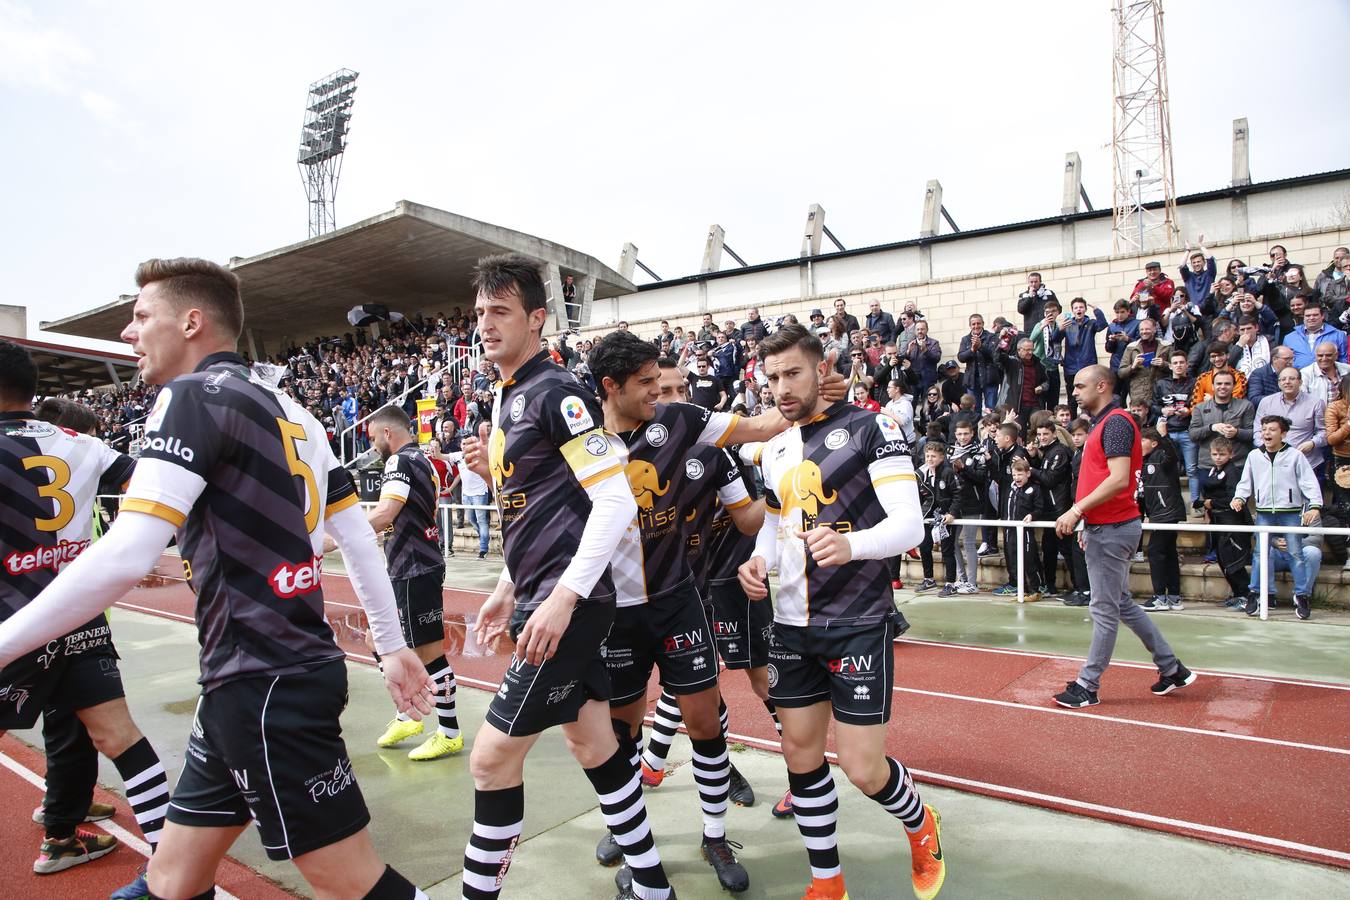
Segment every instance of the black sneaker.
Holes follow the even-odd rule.
[[[1068,682],[1065,691],[1054,696],[1055,702],[1061,706],[1073,709],[1099,705],[1097,692],[1088,690],[1074,681]]]
[[[951,583],[946,583],[938,593],[937,596],[941,598],[951,597],[957,595],[957,590],[955,584]]]
[[[1151,687],[1151,692],[1156,696],[1164,696],[1179,688],[1192,684],[1198,676],[1178,662],[1178,667],[1172,675],[1160,675],[1160,680]]]
[[[639,900],[633,890],[633,881],[631,869],[625,864],[616,872],[615,882],[619,892],[613,900]],[[676,900],[676,893],[671,885],[669,896],[670,900]]]
[[[1255,617],[1259,615],[1259,610],[1260,602],[1258,594],[1252,593],[1247,597],[1244,609],[1245,614],[1250,617]]]
[[[1090,598],[1085,592],[1074,591],[1062,600],[1063,605],[1071,607],[1086,607],[1090,605]]]
[[[910,629],[911,625],[903,614],[896,608],[894,624],[895,628],[894,637],[898,638]]]
[[[914,589],[916,593],[921,593],[933,590],[938,587],[937,583],[934,579],[928,578],[924,578]]]
[[[597,845],[595,854],[598,864],[607,867],[612,867],[622,862],[624,857],[622,849],[610,831],[606,831],[604,836]]]
[[[701,843],[701,854],[714,870],[722,888],[733,893],[741,893],[749,888],[748,874],[736,857],[732,849],[743,849],[739,843],[722,838],[715,839],[704,836]]]
[[[480,551],[477,555],[477,559],[485,559],[487,555],[487,551]]]
[[[1301,620],[1308,620],[1310,616],[1310,598],[1306,595],[1294,594],[1294,604],[1296,617]]]
[[[983,545],[977,552],[977,557],[984,558],[999,555],[999,551],[997,547],[991,547],[987,545]]]
[[[732,803],[742,807],[751,807],[755,805],[756,799],[753,789],[744,777],[733,764],[730,768],[730,780],[728,798]]]

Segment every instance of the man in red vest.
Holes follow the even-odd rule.
[[[1077,529],[1089,573],[1091,596],[1089,610],[1093,623],[1093,635],[1087,658],[1076,679],[1053,698],[1059,705],[1073,709],[1097,705],[1100,679],[1110,661],[1121,621],[1141,639],[1159,669],[1160,680],[1150,688],[1156,697],[1193,683],[1197,676],[1181,664],[1149,615],[1131,597],[1129,589],[1130,564],[1141,537],[1141,519],[1135,496],[1142,460],[1141,437],[1138,422],[1120,406],[1115,394],[1116,377],[1110,369],[1094,364],[1075,373],[1072,388],[1080,409],[1091,416],[1093,428],[1084,446],[1075,504],[1057,520],[1056,532],[1064,538]]]

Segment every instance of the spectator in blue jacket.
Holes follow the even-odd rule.
[[[1110,365],[1113,370],[1119,370],[1120,361],[1128,345],[1138,339],[1138,321],[1135,310],[1128,301],[1121,299],[1114,304],[1114,318],[1106,327],[1105,349],[1111,354]]]
[[[991,409],[996,405],[997,392],[1001,378],[995,356],[997,336],[984,330],[984,319],[978,312],[968,318],[970,332],[961,339],[957,358],[965,367],[963,378],[967,391],[977,399],[976,411]]]
[[[1184,284],[1188,296],[1198,302],[1209,296],[1217,275],[1217,266],[1215,258],[1208,254],[1204,246],[1204,235],[1200,234],[1198,240],[1199,248],[1193,249],[1187,241],[1179,271],[1181,280]]]
[[[1256,406],[1265,397],[1279,392],[1278,375],[1285,368],[1292,364],[1294,357],[1293,349],[1280,345],[1272,348],[1270,363],[1255,369],[1249,374],[1246,393],[1246,397]]]
[[[1294,365],[1301,369],[1316,362],[1314,350],[1320,343],[1332,343],[1337,347],[1339,363],[1350,362],[1346,334],[1326,324],[1322,305],[1315,300],[1309,300],[1305,304],[1302,324],[1298,325],[1284,340],[1284,344],[1294,351]]]
[[[1098,356],[1096,334],[1107,329],[1108,323],[1101,310],[1090,306],[1083,297],[1075,297],[1070,304],[1071,315],[1065,319],[1061,329],[1063,336],[1063,359],[1064,383],[1072,386],[1075,374],[1083,368],[1097,364]],[[1072,416],[1077,417],[1077,402],[1071,389],[1066,392]],[[1087,316],[1090,308],[1093,316]]]
[[[903,351],[903,356],[910,361],[912,372],[918,374],[920,392],[925,391],[938,381],[938,368],[942,355],[940,343],[928,336],[928,323],[924,320],[918,320],[914,325],[915,337]]]

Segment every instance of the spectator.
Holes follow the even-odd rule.
[[[1300,370],[1304,391],[1328,404],[1339,398],[1340,383],[1343,377],[1350,372],[1350,365],[1337,361],[1337,350],[1332,343],[1322,343],[1317,346],[1314,355],[1315,360],[1313,364]]]
[[[581,319],[581,312],[580,305],[576,300],[576,286],[572,275],[567,275],[563,277],[562,292],[569,327],[577,327]]]
[[[1031,479],[1042,491],[1043,506],[1042,513],[1046,519],[1056,519],[1071,506],[1070,484],[1073,450],[1061,440],[1052,420],[1037,424],[1035,431],[1035,443],[1028,446],[1028,454],[1032,462]],[[1042,549],[1040,593],[1047,598],[1058,595],[1057,582],[1058,559],[1062,555],[1071,568],[1073,561],[1067,544],[1070,539],[1060,539],[1054,529],[1044,529],[1040,534]]]
[[[1110,354],[1110,367],[1113,372],[1118,371],[1126,347],[1138,338],[1139,319],[1135,315],[1130,303],[1119,299],[1113,306],[1114,318],[1106,326],[1105,348]],[[1123,389],[1122,385],[1117,384],[1118,395]],[[1071,377],[1068,382],[1072,384]]]
[[[1347,356],[1347,339],[1345,333],[1326,324],[1324,318],[1324,311],[1320,303],[1310,300],[1304,305],[1303,323],[1295,328],[1284,340],[1284,344],[1294,350],[1294,365],[1298,368],[1303,368],[1314,363],[1314,350],[1320,344],[1326,342],[1336,346],[1339,362],[1350,362],[1350,356]]]
[[[970,422],[973,432],[978,431],[980,415],[975,408],[975,398],[969,394],[963,394],[949,418],[947,428],[949,437],[948,444],[955,440],[955,429],[961,421]],[[943,398],[943,408],[950,408]]]
[[[1144,428],[1140,437],[1144,456],[1141,474],[1141,510],[1150,523],[1173,524],[1186,520],[1186,510],[1180,487],[1180,463],[1175,445],[1153,428]],[[1177,550],[1177,531],[1150,531],[1148,541],[1148,561],[1154,596],[1143,608],[1150,611],[1182,610],[1180,565]]]
[[[1314,283],[1314,288],[1324,304],[1329,302],[1327,286],[1342,282],[1344,276],[1337,277],[1341,264],[1350,258],[1350,250],[1345,247],[1338,247],[1333,252],[1333,257],[1330,263],[1318,273]]]
[[[834,302],[835,315],[844,323],[846,331],[850,334],[860,328],[859,322],[856,317],[846,311],[846,301],[842,298],[837,298]]]
[[[1326,428],[1326,401],[1302,391],[1302,382],[1299,370],[1291,366],[1281,371],[1278,377],[1279,392],[1263,398],[1255,413],[1255,420],[1259,422],[1270,416],[1280,416],[1290,423],[1286,430],[1285,441],[1306,457],[1320,482],[1323,473],[1325,449],[1328,443]]]
[[[1214,380],[1221,372],[1232,376],[1236,386],[1233,392],[1234,397],[1244,397],[1246,389],[1246,378],[1230,365],[1230,348],[1224,343],[1214,343],[1208,347],[1209,369],[1198,375],[1192,397],[1192,406],[1198,406],[1200,402],[1216,393],[1213,387]]]
[[[738,332],[740,340],[745,341],[752,340],[756,342],[763,340],[768,334],[767,324],[761,318],[758,308],[749,308],[747,315],[747,320],[740,328]]]
[[[1158,340],[1158,324],[1151,319],[1145,319],[1138,322],[1139,339],[1126,346],[1117,371],[1119,380],[1126,385],[1124,394],[1132,401],[1142,401],[1147,408],[1153,401],[1155,384],[1168,371],[1171,345]]]
[[[1216,437],[1211,444],[1212,465],[1202,474],[1201,498],[1192,503],[1204,513],[1207,522],[1212,526],[1217,526],[1216,560],[1229,585],[1230,599],[1223,604],[1230,609],[1245,609],[1248,605],[1248,575],[1246,563],[1251,554],[1251,539],[1248,533],[1223,529],[1227,525],[1248,526],[1251,522],[1246,512],[1235,512],[1231,506],[1241,472],[1241,466],[1233,461],[1233,446],[1227,438]]]
[[[1028,422],[1032,412],[1042,408],[1047,379],[1045,367],[1035,356],[1032,341],[1027,337],[1017,342],[1015,355],[1010,355],[1006,349],[1000,348],[998,358],[1004,372],[1003,383],[999,395],[1000,405],[1007,405],[1016,410],[1019,420],[1024,423]]]
[[[1174,349],[1170,355],[1170,375],[1155,382],[1152,406],[1158,413],[1160,419],[1158,431],[1169,437],[1181,453],[1188,479],[1189,492],[1193,503],[1199,498],[1199,484],[1197,480],[1198,460],[1197,446],[1190,436],[1189,427],[1192,416],[1191,400],[1196,380],[1189,376],[1187,358],[1183,351]]]
[[[941,536],[939,544],[944,562],[944,589],[953,588],[947,595],[955,592],[955,585],[961,581],[954,537],[950,527],[956,516],[952,511],[956,503],[957,478],[952,467],[946,460],[946,447],[941,441],[933,440],[926,443],[923,451],[924,463],[917,472],[925,524],[923,540],[919,547],[923,578],[915,588],[917,594],[938,588],[934,577],[933,545],[935,531]]]
[[[918,321],[912,312],[906,311],[902,311],[899,316],[898,333],[896,343],[898,348],[907,348],[915,336],[915,325]]]
[[[697,341],[707,343],[710,347],[715,343],[717,334],[719,330],[714,323],[711,313],[704,313],[701,324],[697,337]]]
[[[821,309],[817,308],[811,311],[809,318],[810,321],[809,330],[819,338],[825,338],[830,332]]]
[[[740,354],[739,347],[725,330],[717,333],[714,345],[709,352],[712,368],[712,374],[721,381],[723,391],[729,396],[734,395],[734,386],[740,366]]]
[[[881,343],[888,343],[894,340],[896,336],[896,322],[890,313],[883,311],[879,300],[874,299],[869,302],[869,312],[866,318],[866,326],[872,334],[878,335]]]
[[[1318,275],[1315,288],[1332,322],[1338,326],[1347,324],[1347,311],[1350,306],[1350,254],[1346,254],[1346,247],[1336,249],[1332,264]]]
[[[1145,275],[1134,286],[1130,299],[1136,310],[1145,315],[1158,315],[1161,308],[1171,304],[1172,296],[1176,289],[1175,283],[1163,274],[1161,262],[1152,261],[1145,265]],[[1202,294],[1196,296],[1206,296],[1208,291]]]
[[[1017,459],[1027,459],[1027,453],[1019,443],[1021,431],[1018,424],[1004,421],[993,430],[993,450],[990,461],[990,477],[997,489],[994,511],[1006,511],[1008,497],[1013,481],[1012,462]],[[1005,546],[1005,553],[1015,552],[1015,546]]]
[[[659,324],[660,331],[653,342],[658,348],[662,348],[662,343],[666,342],[673,346],[675,336],[671,329],[668,320],[661,320]]]
[[[473,507],[487,507],[492,505],[488,483],[467,466],[461,465],[459,471],[464,505],[470,508],[463,511],[468,521],[476,530],[479,539],[478,558],[485,559],[489,548],[490,528],[489,509]]]
[[[1038,272],[1031,272],[1027,277],[1029,287],[1018,296],[1017,309],[1023,316],[1023,334],[1030,334],[1034,327],[1045,319],[1044,308],[1052,300],[1059,307],[1058,300],[1054,292],[1042,283],[1042,275]]]
[[[983,516],[989,484],[988,459],[981,443],[977,441],[974,423],[962,421],[955,426],[955,440],[950,455],[950,463],[958,479],[953,508],[960,519],[978,519]],[[955,593],[972,594],[977,592],[978,557],[978,531],[976,527],[956,525],[953,530],[953,543],[960,542],[964,565],[964,577],[955,587]],[[945,589],[939,596],[951,596]]]
[[[1086,607],[1090,605],[1090,581],[1088,575],[1084,550],[1072,535],[1061,540],[1068,550],[1071,558],[1070,567],[1073,589],[1062,601],[1065,606],[1076,607]],[[1071,472],[1069,490],[1069,497],[1077,496],[1078,479],[1083,457],[1084,447],[1093,427],[1085,418],[1075,418],[1072,423],[1070,430],[1074,450],[1071,460]]]
[[[722,381],[711,373],[709,360],[706,354],[695,359],[695,371],[688,376],[690,402],[711,411],[720,410],[725,406],[728,396]]]
[[[1231,507],[1236,513],[1243,510],[1248,499],[1253,500],[1257,525],[1294,526],[1312,526],[1317,523],[1322,502],[1321,490],[1306,457],[1284,441],[1289,421],[1272,414],[1261,421],[1262,450],[1248,455]],[[1286,532],[1284,536],[1292,562],[1296,617],[1304,621],[1310,617],[1309,603],[1317,572],[1316,566],[1309,566],[1309,557],[1303,553],[1303,537],[1295,532]],[[1270,553],[1263,561],[1253,556],[1254,578],[1264,578],[1268,594],[1274,592]]]
[[[1108,324],[1104,314],[1081,297],[1075,297],[1070,304],[1071,316],[1063,323],[1063,373],[1069,405],[1073,415],[1077,416],[1077,403],[1071,386],[1077,372],[1086,367],[1097,363],[1098,355],[1096,340],[1097,333],[1108,330]],[[1093,313],[1090,319],[1087,313],[1090,308]]]
[[[960,368],[960,364],[955,360],[947,360],[940,367],[941,377],[940,382],[942,401],[954,409],[960,405],[962,396],[966,395],[967,391]]]
[[[1193,406],[1190,427],[1190,437],[1197,447],[1199,466],[1209,467],[1213,464],[1209,447],[1215,437],[1222,436],[1231,441],[1233,456],[1239,465],[1245,460],[1253,445],[1253,428],[1255,410],[1248,400],[1235,397],[1233,393],[1237,375],[1233,370],[1227,369],[1213,373],[1213,395]]]
[[[1241,354],[1236,364],[1237,370],[1250,380],[1251,373],[1259,368],[1270,364],[1270,344],[1266,337],[1260,333],[1258,321],[1254,317],[1243,315],[1238,322],[1238,339],[1236,345]]]
[[[1033,346],[1033,352],[1045,368],[1047,377],[1047,387],[1042,397],[1047,408],[1057,403],[1060,392],[1060,365],[1062,361],[1063,333],[1059,327],[1060,305],[1058,300],[1052,296],[1042,304],[1042,318],[1028,330]]]
[[[840,358],[844,358],[850,345],[846,320],[836,315],[830,318],[828,325],[828,336],[822,342],[825,358],[828,360],[832,352]]]
[[[995,372],[998,364],[995,353],[995,339],[984,331],[984,319],[979,313],[971,315],[968,320],[970,331],[962,338],[958,353],[958,360],[965,366],[964,383],[965,389],[977,398],[977,409],[992,409],[997,403],[998,382]]]
[[[1204,246],[1204,234],[1198,236],[1198,248],[1193,249],[1187,241],[1179,270],[1181,279],[1188,297],[1198,300],[1209,296],[1214,285],[1217,272],[1216,258],[1208,254]],[[1158,306],[1162,307],[1170,305],[1170,299],[1166,301],[1159,300]]]
[[[920,389],[925,390],[936,383],[938,379],[938,367],[942,353],[940,343],[928,336],[928,322],[921,320],[915,323],[915,338],[906,346],[905,357],[909,360],[911,370],[916,373]]]
[[[1243,260],[1235,258],[1229,261],[1225,269],[1225,275],[1233,281],[1236,289],[1256,293],[1260,291],[1260,280],[1257,276],[1259,272],[1253,269],[1249,269]]]
[[[943,428],[945,434],[951,419],[951,408],[942,401],[940,389],[935,386],[926,391],[916,416],[917,427],[925,431],[929,425],[936,424]]]
[[[1343,505],[1350,501],[1350,492],[1340,485],[1341,479],[1337,477],[1342,469],[1350,468],[1350,375],[1342,377],[1339,387],[1338,398],[1325,405],[1325,430],[1327,442],[1332,451],[1331,464],[1328,481],[1333,488],[1333,495],[1338,506]]]
[[[1009,527],[1004,532],[1005,561],[1009,575],[1009,581],[993,593],[1000,596],[1015,596],[1021,582],[1025,603],[1041,600],[1039,586],[1043,580],[1040,571],[1040,561],[1035,529],[1022,529],[1023,554],[1020,562],[1016,550],[1017,529]],[[1030,480],[1031,465],[1026,455],[1011,458],[1008,464],[1010,476],[1007,490],[1002,493],[1000,504],[1000,518],[1009,521],[1033,521],[1041,518],[1043,505],[1041,488]]]
[[[870,385],[860,382],[855,382],[851,388],[852,405],[873,412],[880,412],[880,404],[870,396]]]
[[[1244,293],[1238,286],[1238,281],[1230,274],[1225,274],[1215,281],[1212,291],[1200,304],[1200,310],[1203,315],[1212,319],[1221,316],[1225,316],[1231,319],[1236,319],[1238,305]]]
[[[1209,351],[1211,347],[1222,344],[1227,347],[1229,365],[1236,365],[1242,353],[1234,346],[1237,335],[1235,323],[1225,318],[1218,318],[1212,323],[1210,336],[1207,340],[1197,341],[1188,352],[1190,371],[1198,377],[1211,369]]]

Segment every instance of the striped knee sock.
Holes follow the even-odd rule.
[[[723,699],[719,697],[719,717],[722,737],[725,741],[729,728],[729,715],[727,707]]]
[[[782,726],[777,713],[775,705],[772,700],[764,700],[764,705],[771,717],[777,734],[780,739],[782,735]]]
[[[473,830],[465,850],[463,878],[463,900],[497,900],[523,826],[524,793],[523,784],[510,788],[489,791],[475,790]]]
[[[651,770],[660,771],[664,768],[674,736],[681,722],[681,715],[676,697],[663,690],[655,709],[654,718],[646,748],[641,759]]]
[[[365,896],[364,900],[428,900],[426,893],[421,890],[390,866],[386,865],[384,872],[380,878]]]
[[[725,818],[728,806],[728,795],[730,783],[730,766],[726,740],[720,736],[716,738],[700,740],[690,739],[693,746],[693,773],[698,787],[704,825],[704,835],[710,838],[719,839],[725,837]]]
[[[660,860],[649,824],[640,782],[624,747],[619,747],[609,760],[596,767],[585,769],[585,774],[592,784],[600,804],[604,821],[622,850],[633,877],[634,893],[645,900],[666,900],[670,895],[670,886]]]
[[[829,764],[823,762],[818,769],[808,773],[795,773],[789,770],[788,777],[793,799],[793,814],[807,851],[813,878],[826,879],[840,874],[841,869],[837,846],[836,832],[838,813],[838,798]]]
[[[460,731],[457,719],[456,702],[456,682],[453,670],[448,660],[442,657],[428,665],[428,676],[443,692],[436,695],[435,700],[440,733],[449,738],[457,737]]]
[[[878,792],[869,796],[902,822],[906,831],[910,833],[918,832],[922,827],[925,813],[921,800],[909,773],[902,764],[893,758],[887,757],[890,773],[886,785]]]
[[[127,799],[142,834],[154,852],[161,835],[170,797],[165,769],[147,738],[143,737],[112,761],[123,781]]]

